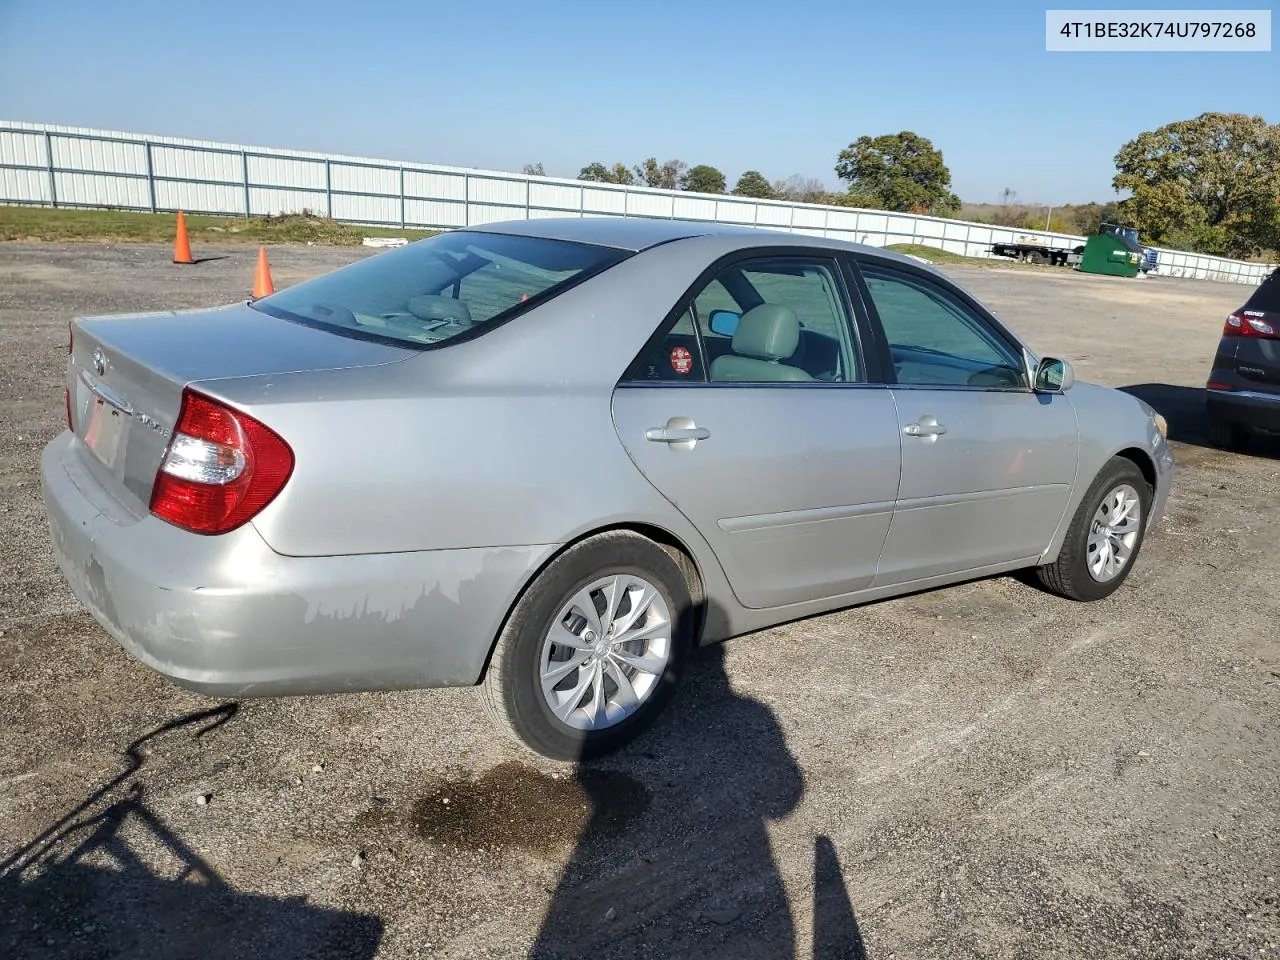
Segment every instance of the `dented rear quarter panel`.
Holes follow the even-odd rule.
[[[183,685],[213,695],[259,695],[425,687],[474,683],[478,679],[510,598],[527,576],[551,556],[553,544],[328,557],[284,557],[270,549],[250,524],[218,537],[193,536],[154,517],[137,518],[98,496],[92,500],[73,447],[80,442],[66,432],[45,449],[42,472],[56,559],[74,594],[116,640],[138,659]]]

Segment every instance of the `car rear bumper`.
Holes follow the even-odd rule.
[[[285,557],[271,550],[250,523],[224,535],[208,537],[188,533],[154,517],[137,517],[113,499],[82,465],[83,443],[66,432],[46,446],[42,462],[42,485],[57,562],[75,594],[114,639],[139,660],[183,686],[217,696],[256,696],[461,685],[477,682],[507,608],[526,580],[555,550],[553,545],[324,557]]]
[[[1235,390],[1231,391],[1208,389],[1206,393],[1206,406],[1209,416],[1223,422],[1276,431],[1280,431],[1280,394],[1249,390]]]

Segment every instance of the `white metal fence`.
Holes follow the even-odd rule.
[[[1061,247],[1084,243],[1083,237],[906,214],[615,185],[469,169],[38,124],[0,121],[0,203],[258,216],[309,211],[352,223],[409,228],[456,228],[501,220],[564,216],[624,216],[702,220],[760,226],[881,246],[898,243],[923,244],[970,257],[991,257],[990,245],[1026,237]],[[1256,284],[1274,267],[1270,265],[1160,249],[1159,274]]]

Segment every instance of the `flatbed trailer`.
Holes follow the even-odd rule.
[[[990,249],[993,254],[1030,263],[1047,264],[1058,266],[1073,266],[1079,263],[1084,249],[1083,245],[1067,248],[1029,241],[994,243]]]

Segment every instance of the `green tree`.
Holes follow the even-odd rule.
[[[839,193],[827,194],[820,202],[830,205],[866,209],[885,209],[879,198],[851,192]]]
[[[724,194],[726,190],[726,179],[724,174],[714,166],[699,164],[691,167],[680,177],[679,185],[682,190],[693,192],[715,194]]]
[[[772,199],[776,197],[772,186],[761,172],[754,170],[748,170],[740,176],[732,191],[735,195],[760,199]]]
[[[578,176],[578,180],[629,185],[635,183],[635,179],[630,169],[621,163],[616,163],[610,168],[599,162],[593,162],[582,168]]]
[[[835,173],[849,185],[850,192],[866,197],[875,198],[884,209],[946,215],[959,209],[959,198],[950,190],[951,180],[941,152],[927,139],[909,131],[902,132],[876,137],[862,136],[838,155]]]
[[[656,188],[673,190],[678,188],[681,175],[686,167],[685,162],[675,159],[669,160],[660,165],[654,157],[650,157],[640,164],[635,165],[632,169],[633,182]]]
[[[1123,215],[1118,201],[1110,201],[1103,204],[1093,203],[1078,205],[1073,208],[1076,220],[1076,232],[1086,236],[1096,235],[1100,230],[1103,223],[1131,226]]]
[[[1156,244],[1190,244],[1195,251],[1247,257],[1275,244],[1280,237],[1280,125],[1270,125],[1260,116],[1209,112],[1189,120],[1179,121],[1140,134],[1117,152],[1114,188],[1133,194],[1120,204],[1122,215],[1129,217],[1145,242]]]

